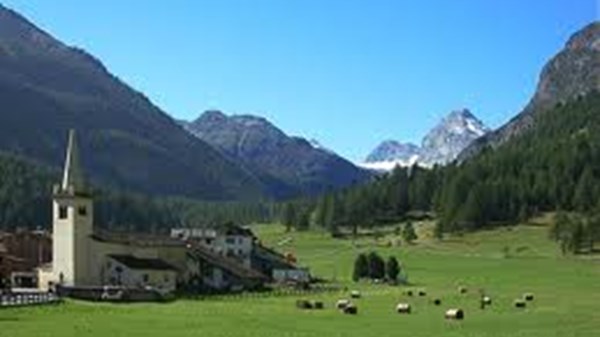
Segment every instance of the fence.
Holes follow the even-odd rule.
[[[56,294],[50,293],[9,293],[0,295],[0,308],[15,307],[38,305],[59,303],[62,300]]]

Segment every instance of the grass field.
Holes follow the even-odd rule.
[[[325,302],[327,308],[322,311],[300,311],[294,307],[296,297],[251,298],[240,300],[183,300],[166,304],[143,304],[121,305],[68,302],[58,306],[0,310],[0,337],[40,336],[282,336],[541,336],[600,336],[600,260],[591,258],[563,257],[555,245],[547,239],[546,228],[539,226],[524,226],[483,232],[447,239],[441,242],[425,239],[410,246],[386,247],[386,243],[394,238],[388,236],[376,242],[372,237],[355,241],[330,239],[325,233],[284,233],[279,226],[257,226],[256,231],[264,242],[281,250],[296,253],[300,263],[309,266],[315,274],[347,284],[351,289],[360,288],[364,297],[356,300],[359,310],[358,316],[343,315],[333,309],[334,302],[347,294],[331,293],[312,296]],[[354,285],[349,280],[353,261],[357,253],[375,249],[384,257],[395,254],[404,266],[415,289],[425,288],[429,296],[408,298],[401,295],[406,288],[364,284]],[[445,308],[462,307],[467,317],[463,322],[449,322],[442,319]],[[525,310],[512,308],[512,301],[526,292],[533,292],[537,298]],[[493,305],[484,311],[479,309],[477,291],[481,287],[493,298]],[[403,316],[394,313],[395,304],[401,301],[413,304],[414,314]],[[465,285],[470,291],[464,295],[457,294],[458,285]],[[439,308],[430,303],[432,297],[440,297],[443,302]]]

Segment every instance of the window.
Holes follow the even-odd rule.
[[[143,274],[143,281],[144,283],[148,283],[149,281],[149,275],[147,274]]]
[[[229,244],[235,244],[235,238],[231,237],[227,237],[226,239],[226,243]]]
[[[87,214],[87,208],[84,206],[80,206],[78,209],[78,214],[81,216],[86,216]]]
[[[67,219],[68,217],[68,207],[66,206],[59,206],[59,219]]]

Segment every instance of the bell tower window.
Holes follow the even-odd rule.
[[[58,216],[60,217],[58,218],[63,220],[68,218],[68,207],[66,206],[59,206],[59,213]]]

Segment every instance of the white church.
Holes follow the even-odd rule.
[[[193,245],[180,239],[168,237],[154,237],[137,234],[130,235],[103,233],[94,230],[94,209],[93,200],[85,181],[79,160],[75,132],[70,130],[62,183],[53,188],[53,259],[51,264],[42,266],[36,270],[38,286],[41,290],[47,290],[57,286],[76,288],[95,288],[109,285],[136,288],[150,288],[165,292],[174,291],[178,283],[188,282],[192,278],[200,278],[202,283],[216,289],[229,289],[234,286],[245,287],[264,283],[268,277],[251,267],[248,263],[229,257],[203,245]],[[247,246],[248,235],[236,233],[237,237],[228,237],[227,242],[240,242]]]

